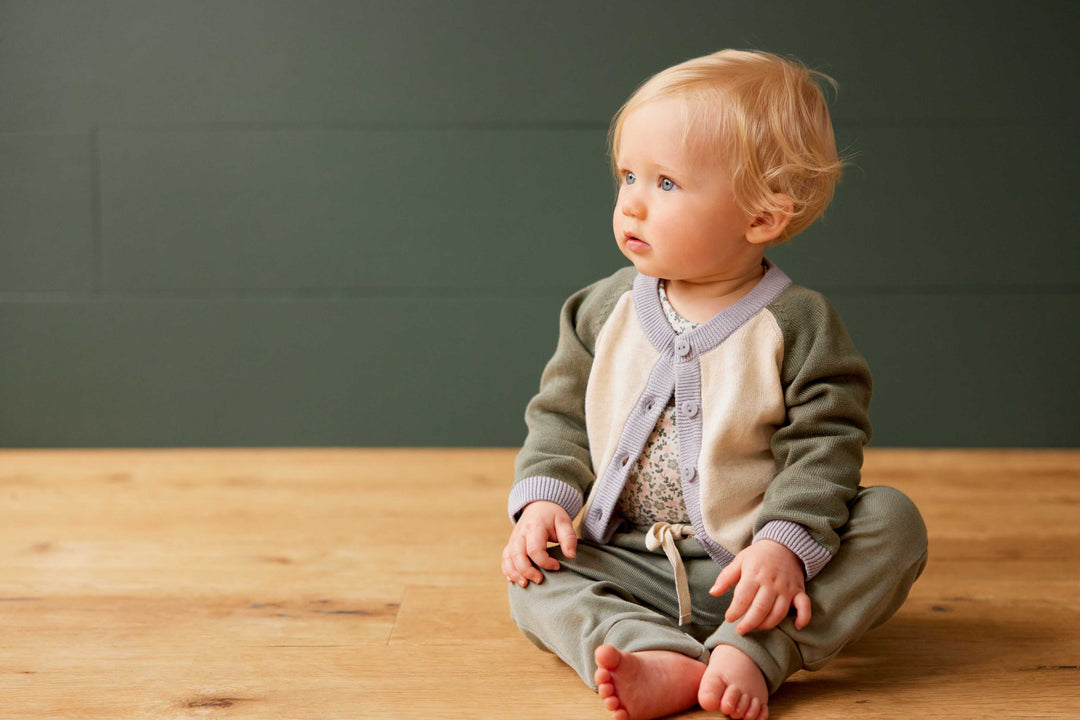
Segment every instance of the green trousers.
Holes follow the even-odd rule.
[[[862,487],[850,505],[849,521],[839,532],[842,544],[836,556],[805,588],[812,602],[812,620],[802,631],[794,628],[794,611],[774,629],[737,635],[734,624],[723,621],[734,590],[719,598],[707,594],[721,570],[692,537],[676,543],[685,563],[692,599],[691,624],[678,626],[678,605],[672,566],[662,551],[649,552],[643,531],[617,533],[607,546],[579,540],[576,559],[568,559],[555,547],[549,551],[562,564],[559,571],[545,571],[543,584],[509,588],[511,616],[525,635],[537,646],[558,655],[594,690],[595,649],[605,643],[624,651],[669,650],[707,663],[711,649],[721,644],[735,646],[752,658],[762,670],[771,694],[795,671],[820,669],[868,630],[886,621],[900,608],[927,561],[927,529],[916,507],[906,496],[891,487]]]

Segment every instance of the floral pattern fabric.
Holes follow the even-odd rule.
[[[674,398],[671,398],[659,417],[656,427],[645,443],[642,453],[630,471],[624,488],[617,505],[617,510],[626,521],[634,525],[650,526],[657,522],[690,523],[683,496],[679,466],[678,436]],[[678,335],[699,326],[677,314],[667,298],[664,281],[659,282],[659,298],[669,323]]]

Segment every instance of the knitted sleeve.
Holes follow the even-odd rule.
[[[836,310],[820,294],[793,285],[768,307],[778,320],[784,339],[784,356],[781,372],[787,415],[785,424],[776,430],[770,442],[777,473],[766,491],[762,512],[754,524],[755,539],[771,536],[791,548],[794,536],[803,535],[803,547],[796,550],[806,565],[807,576],[813,578],[840,548],[837,530],[848,521],[848,503],[855,497],[860,481],[864,445],[870,441],[869,407],[873,381],[866,361],[856,349]]]
[[[515,479],[508,502],[508,513],[514,522],[527,503],[537,500],[548,500],[561,505],[572,518],[577,515],[595,478],[591,458],[585,420],[585,397],[597,336],[621,294],[630,289],[636,272],[633,267],[624,269],[579,291],[565,301],[560,314],[558,343],[554,354],[543,371],[539,391],[528,404],[524,415],[529,432],[515,462]]]

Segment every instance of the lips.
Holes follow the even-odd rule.
[[[624,234],[627,249],[634,251],[641,251],[651,249],[648,243],[629,233]]]

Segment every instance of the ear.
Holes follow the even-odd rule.
[[[781,235],[790,222],[793,212],[793,203],[789,197],[783,194],[777,193],[772,195],[773,201],[783,209],[776,211],[764,211],[753,218],[747,230],[746,239],[752,244],[769,244]]]

